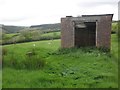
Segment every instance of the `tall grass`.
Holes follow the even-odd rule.
[[[17,58],[15,52],[16,54],[16,52],[12,50],[13,51],[9,51],[9,55],[6,54],[8,53],[7,49],[3,48],[3,68],[6,67],[10,67],[16,69],[29,69],[27,70],[35,69],[39,69],[43,68],[45,64],[45,60],[38,55],[35,51],[36,51],[34,48],[26,52],[22,55],[23,58],[20,57],[22,56],[17,56]]]

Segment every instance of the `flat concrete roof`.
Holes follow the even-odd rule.
[[[113,14],[101,14],[97,15],[82,15],[81,17],[77,17],[67,16],[63,18],[65,19],[69,19],[69,20],[77,22],[77,21],[86,22],[95,22],[100,20],[102,16],[109,16],[113,17]]]
[[[82,17],[87,17],[96,16],[100,17],[98,16],[112,16],[113,18],[113,14],[97,14],[99,15],[95,14],[97,15],[82,15]]]

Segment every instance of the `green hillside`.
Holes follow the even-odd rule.
[[[111,43],[112,41],[112,48],[111,53],[101,51],[95,48],[76,48],[64,49],[60,49],[60,40],[51,40],[34,42],[18,44],[8,45],[3,46],[3,88],[21,88],[19,87],[26,88],[117,88],[118,86],[118,65],[117,61],[118,55],[117,57],[118,52],[117,47],[117,37],[115,33],[114,35],[113,33]]]
[[[37,25],[33,25],[29,28],[38,28],[42,30],[60,30],[60,23],[56,23],[54,24],[47,24]]]
[[[17,26],[13,26],[3,25],[2,30],[3,28],[3,32],[10,33],[16,33],[25,28],[27,27]]]
[[[2,32],[7,33],[17,33],[21,31],[22,30],[31,31],[29,30],[35,31],[33,30],[38,30],[48,32],[52,31],[50,32],[55,31],[60,31],[60,23],[55,23],[57,24],[47,24],[37,25],[33,25],[29,27],[23,26],[17,26],[5,25],[1,25],[2,27]]]

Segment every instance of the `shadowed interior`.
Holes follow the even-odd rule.
[[[84,22],[84,24],[78,25],[75,27],[75,46],[79,47],[90,46],[96,46],[96,22]]]

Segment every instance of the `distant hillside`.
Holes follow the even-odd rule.
[[[2,25],[2,31],[8,33],[16,33],[25,28],[27,27],[19,26],[12,26]]]
[[[33,25],[29,27],[21,26],[11,26],[5,25],[1,25],[2,29],[3,32],[8,33],[16,33],[21,31],[22,30],[39,30],[52,31],[56,31],[60,30],[60,23],[55,23],[57,24],[47,24],[37,25]]]
[[[60,23],[55,23],[57,24],[47,24],[37,25],[33,25],[29,28],[37,28],[43,30],[49,30],[47,29],[54,30],[60,30]]]

